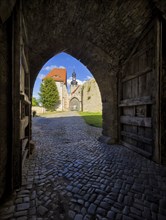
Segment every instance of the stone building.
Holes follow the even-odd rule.
[[[64,111],[68,110],[68,100],[67,83],[67,72],[65,68],[55,68],[53,69],[48,73],[44,79],[47,78],[52,78],[55,82],[58,90],[59,96],[60,101],[55,108],[56,108],[57,111]]]
[[[101,112],[102,110],[101,96],[100,93],[98,86],[94,78],[90,80],[89,80],[82,85],[79,85],[76,79],[76,74],[74,71],[72,74],[72,80],[70,86],[69,92],[68,94],[67,85],[67,74],[66,69],[56,68],[54,68],[48,73],[44,79],[47,78],[51,78],[55,80],[59,94],[60,99],[60,103],[55,107],[56,111],[68,111],[68,110],[72,111],[76,111],[97,112]]]
[[[87,81],[82,85],[78,85],[78,83],[76,80],[76,73],[74,72],[73,71],[71,85],[70,85],[69,104],[69,110],[74,111],[94,112],[102,112],[102,107],[101,96],[97,83],[94,78],[91,79]]]
[[[94,112],[102,112],[102,108],[101,95],[96,80],[93,78],[87,81],[82,85],[78,85],[77,81],[76,80],[76,73],[74,72],[73,71],[71,85],[70,85],[69,104],[69,110],[74,111]]]
[[[108,144],[120,144],[131,149],[157,163],[162,164],[166,162],[166,56],[166,0],[130,0],[124,1],[112,0],[98,1],[94,0],[84,1],[77,0],[73,1],[9,0],[0,0],[0,7],[0,200],[10,194],[21,185],[21,176],[25,158],[31,153],[31,103],[33,86],[39,71],[45,62],[51,57],[63,51],[67,52],[87,66],[95,78],[101,92],[103,121],[102,134]]]

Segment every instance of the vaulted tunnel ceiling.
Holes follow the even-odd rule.
[[[23,2],[23,10],[27,26],[29,39],[28,45],[30,53],[29,53],[31,73],[33,74],[32,81],[34,81],[38,72],[44,63],[52,56],[62,51],[65,51],[80,60],[91,70],[97,80],[99,80],[99,74],[102,73],[107,78],[109,74],[116,74],[120,62],[125,60],[142,32],[154,16],[155,11],[153,1],[149,0],[128,0],[124,1],[118,0],[92,0],[86,1],[74,0],[70,1],[60,0],[34,0],[24,1]]]

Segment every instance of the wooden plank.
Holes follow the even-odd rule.
[[[127,116],[135,116],[135,108],[131,106],[127,106],[123,107],[122,111],[123,109],[122,115]]]
[[[139,76],[140,76],[152,71],[152,69],[148,67],[142,71],[136,73],[132,75],[128,75],[123,78],[122,77],[122,82],[125,82],[138,77]]]
[[[130,144],[123,141],[121,141],[121,144],[134,151],[148,158],[151,158],[152,154],[148,152],[134,146]]]
[[[154,77],[154,72],[150,73],[150,72],[146,74],[146,88],[147,92],[146,95],[150,95],[151,94],[152,96],[152,91],[154,80],[153,81]]]
[[[135,107],[135,116],[138,117],[148,117],[147,114],[147,110],[146,106],[148,105],[139,105]]]
[[[152,44],[150,45],[149,45],[144,48],[140,50],[139,50],[134,54],[133,55],[131,59],[135,58],[136,57],[142,57],[143,54],[147,54],[145,53],[154,47],[153,46]]]
[[[134,146],[137,146],[137,141],[131,138],[125,136],[123,136],[123,138],[121,138],[124,142],[128,143]],[[122,137],[122,136],[121,136]]]
[[[28,96],[24,93],[21,93],[20,96],[21,96],[21,100],[25,102],[25,103],[30,105],[31,103]]]
[[[26,138],[22,140],[22,152],[23,154],[26,147],[28,140],[28,138]]]
[[[152,127],[152,119],[150,118],[137,117],[125,116],[121,116],[120,118],[120,122],[123,124],[135,125],[137,126],[148,127]]]
[[[24,152],[22,159],[22,168],[24,166],[25,160],[27,156],[28,152],[28,150],[27,148]]]
[[[142,105],[153,104],[151,97],[152,96],[145,96],[141,97],[128,99],[125,99],[121,101],[119,107],[131,106]]]
[[[131,84],[132,90],[131,95],[132,93],[132,98],[134,98],[138,97],[138,78],[135,78],[131,80]]]
[[[27,29],[25,23],[25,19],[23,17],[22,22],[22,27],[23,35],[25,39],[26,44],[28,42],[28,38]]]
[[[155,83],[156,89],[154,86],[153,91],[153,92],[155,96],[156,105],[154,106],[153,113],[153,121],[154,133],[155,137],[154,138],[155,142],[155,146],[153,152],[153,158],[156,162],[161,163],[161,104],[161,86],[162,80],[161,82],[162,66],[162,23],[161,19],[157,18],[156,17],[155,32],[156,41],[155,44],[155,56],[154,63]]]
[[[27,126],[29,122],[29,118],[30,117],[26,116],[20,121],[20,139],[23,139],[25,136],[25,129]]]
[[[20,116],[20,68],[21,48],[20,42],[21,34],[20,29],[21,25],[20,22],[22,18],[21,17],[21,10],[19,10],[21,1],[18,1],[17,10],[13,10],[12,17],[12,60],[11,58],[12,66],[12,74],[11,78],[12,84],[12,106],[11,104],[12,112],[12,147],[11,145],[12,151],[10,149],[10,153],[12,154],[11,164],[12,164],[11,170],[9,171],[11,174],[11,178],[8,179],[8,184],[9,186],[11,181],[11,190],[22,187],[21,186],[21,172],[22,172],[20,168],[21,161],[20,130],[20,122],[19,124]],[[8,169],[10,169],[9,166]]]
[[[149,91],[148,92],[147,83],[148,85],[147,78],[147,74],[145,75],[143,75],[139,77],[139,97],[146,96],[149,94],[151,94],[151,90]]]
[[[127,99],[131,98],[131,92],[132,94],[131,87],[131,81],[127,81],[129,82],[125,82],[122,86],[124,87],[122,87],[123,89],[123,99]]]
[[[143,136],[142,136],[135,134],[124,131],[121,131],[121,135],[131,138],[140,142],[147,143],[148,144],[152,144],[152,139],[148,138],[146,138]]]
[[[28,74],[29,73],[29,69],[26,56],[25,53],[23,45],[22,48],[22,59],[23,65],[25,69],[25,73]]]
[[[20,78],[20,92],[23,93],[24,93],[25,79],[25,74],[23,65],[21,65]]]
[[[21,126],[25,129],[27,126],[29,122],[29,118],[30,117],[26,116],[22,119],[21,120]]]
[[[118,103],[120,103],[120,100],[123,95],[122,93],[123,93],[121,80],[122,76],[122,71],[118,71],[118,75],[117,77],[118,81],[117,79],[118,85],[118,95],[119,93],[118,98]],[[118,108],[117,114],[118,114],[117,120],[118,128],[118,141],[119,141],[121,137],[120,134],[121,131],[123,126],[120,122],[120,117],[122,114],[122,110],[123,110],[122,108]]]

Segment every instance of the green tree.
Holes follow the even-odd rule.
[[[44,107],[48,110],[52,111],[55,110],[55,105],[59,103],[59,95],[57,87],[55,81],[51,78],[47,78],[45,79],[44,79],[40,86],[40,91],[39,95],[40,97],[40,101]]]
[[[34,97],[32,97],[32,106],[39,106],[38,100]]]

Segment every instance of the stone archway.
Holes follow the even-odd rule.
[[[138,97],[133,95],[136,100],[132,99],[130,105],[137,104],[132,109],[136,109],[132,116],[132,123],[129,117],[130,112],[121,102],[123,98],[122,93],[128,92],[129,87],[134,88],[133,81],[129,82],[129,86],[125,86],[124,80],[124,66],[132,68],[125,72],[130,75],[134,74],[142,74],[147,71],[146,66],[141,57],[137,57],[136,66],[132,58],[129,62],[129,66],[125,64],[131,57],[136,49],[142,54],[146,43],[140,43],[143,37],[152,26],[154,27],[153,32],[159,31],[159,25],[160,19],[154,19],[154,5],[147,0],[122,2],[110,1],[99,2],[94,0],[85,4],[79,1],[73,1],[67,4],[62,1],[58,3],[52,1],[46,6],[44,2],[35,4],[30,0],[29,2],[25,1],[23,7],[24,16],[29,36],[29,45],[30,52],[29,57],[31,86],[33,85],[36,75],[44,62],[54,55],[63,51],[70,54],[82,62],[93,74],[98,84],[101,94],[103,109],[103,135],[109,138],[109,143],[118,143],[121,138],[127,132],[128,127],[135,130],[135,123],[139,126],[146,123],[146,118],[142,121],[141,117],[138,119],[137,109],[139,109],[137,98],[144,98],[143,93],[143,83],[146,80],[142,80],[142,88],[136,89],[138,93]],[[128,137],[125,139],[133,139],[128,141],[135,146],[130,148],[141,148],[137,146],[143,145],[134,140],[140,138],[140,134],[144,136],[147,143],[147,137],[150,138],[149,143],[155,139],[153,149],[150,157],[157,161],[161,161],[160,156],[159,142],[160,136],[158,133],[159,127],[158,121],[160,116],[157,116],[156,109],[160,107],[154,104],[153,109],[154,114],[151,119],[147,119],[152,121],[153,125],[156,123],[158,128],[153,132],[154,138],[146,134],[148,129],[141,128],[132,138]],[[151,40],[151,45],[156,44],[158,40],[159,36],[155,35],[155,41]],[[155,76],[157,80],[158,68],[157,64],[152,69],[156,72]],[[134,72],[137,64],[139,68],[142,72],[138,71]],[[51,34],[48,36],[44,30],[49,30]],[[158,103],[156,95],[152,98]],[[154,53],[152,59],[157,59],[156,56]],[[145,143],[142,149],[148,148]],[[55,23],[58,28],[54,31]],[[159,87],[154,88],[159,92]],[[141,12],[144,12],[145,16],[143,17]],[[38,30],[34,34],[33,29]],[[124,11],[120,10],[123,5]],[[145,36],[144,42],[148,41]],[[125,122],[130,125],[124,126]],[[54,19],[50,23],[50,18]],[[143,116],[148,117],[148,113]],[[160,5],[157,7],[165,8]],[[127,121],[124,122],[124,116]],[[46,16],[47,9],[49,12]],[[136,12],[133,8],[137,8]],[[127,16],[127,20],[123,19]],[[42,30],[40,33],[41,27],[42,23]],[[144,71],[140,69],[144,68]],[[140,85],[138,82],[136,85]]]
[[[80,111],[80,101],[75,97],[73,97],[70,101],[69,107],[71,111]]]
[[[21,182],[22,150],[28,141],[30,143],[31,136],[30,131],[31,123],[30,108],[30,104],[33,86],[37,75],[43,64],[51,57],[58,53],[65,51],[82,62],[93,74],[98,84],[101,93],[103,108],[103,135],[109,137],[111,143],[117,143],[121,135],[120,128],[126,120],[129,126],[136,126],[132,123],[144,125],[147,125],[137,118],[137,111],[132,112],[132,116],[128,115],[120,119],[120,108],[128,114],[127,107],[139,104],[138,99],[126,98],[123,104],[120,99],[122,91],[117,87],[124,83],[124,92],[126,91],[125,84],[123,76],[124,71],[123,66],[134,48],[147,27],[151,22],[155,28],[153,36],[157,37],[154,45],[160,45],[161,31],[162,20],[153,17],[156,13],[155,2],[159,7],[165,18],[165,7],[157,1],[142,0],[124,1],[98,1],[94,0],[85,2],[80,0],[64,1],[16,0],[10,2],[9,7],[3,7],[7,1],[0,5],[0,44],[1,48],[0,61],[2,73],[0,79],[0,97],[1,121],[5,123],[0,125],[0,142],[3,146],[1,148],[0,161],[3,161],[0,168],[2,172],[0,183],[1,188],[0,197],[7,191],[13,191],[13,189],[19,187]],[[160,112],[160,73],[159,62],[161,49],[157,48],[153,66],[157,84],[154,92],[158,96],[154,96],[152,101],[154,105],[152,118],[158,122],[157,129],[153,133],[152,139],[159,155],[153,160],[161,163],[160,140],[160,115],[157,113]],[[129,62],[130,71],[126,71],[126,73],[131,73],[130,78],[134,77],[132,62]],[[20,80],[23,85],[26,81],[25,92],[21,91]],[[24,72],[24,77],[20,78],[20,71]],[[20,133],[21,127],[25,127],[24,132]],[[150,119],[142,121],[149,121],[148,125],[151,126]],[[145,59],[139,58],[140,64]],[[142,128],[141,135],[146,135]],[[146,40],[142,45],[142,47],[146,45]],[[138,138],[136,134],[131,138]],[[133,87],[133,83],[128,83]],[[146,100],[146,105],[150,104]],[[126,103],[130,105],[124,107]],[[146,108],[147,116],[149,112]],[[24,68],[19,64],[23,64]],[[138,70],[135,74],[139,74]],[[145,139],[146,142],[150,140]]]

